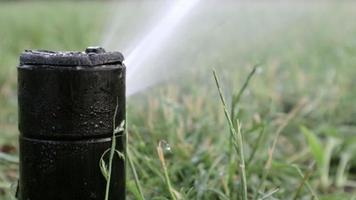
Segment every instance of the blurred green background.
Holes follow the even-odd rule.
[[[235,199],[241,183],[238,169],[229,167],[229,131],[211,72],[214,67],[220,78],[227,101],[240,89],[255,64],[260,64],[240,100],[237,115],[243,125],[242,132],[244,139],[245,157],[248,161],[247,172],[248,191],[250,199],[259,195],[258,199],[356,199],[356,87],[356,3],[349,1],[317,1],[313,3],[290,1],[281,5],[273,1],[248,3],[233,3],[229,1],[210,1],[201,3],[181,29],[186,30],[170,44],[162,58],[168,67],[185,69],[171,79],[133,96],[128,99],[128,131],[130,135],[129,147],[146,199],[170,199],[156,150],[157,141],[164,140],[171,145],[171,151],[166,151],[166,160],[169,170],[169,176],[178,197],[185,199]],[[136,33],[147,25],[146,19],[157,14],[162,8],[158,1],[121,1],[117,2],[85,1],[0,1],[0,193],[4,199],[9,199],[18,177],[17,118],[16,69],[19,54],[25,49],[82,50],[89,46],[99,44],[108,22],[119,23],[121,28],[118,32],[117,46],[126,47],[132,38],[144,33]],[[128,170],[128,199],[140,199],[129,169]],[[265,172],[270,148],[278,135],[271,168]],[[234,154],[232,160],[238,162],[241,158]],[[116,13],[120,13],[118,18],[111,18]]]

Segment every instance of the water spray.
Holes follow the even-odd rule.
[[[125,62],[129,67],[127,73],[127,97],[145,89],[162,80],[164,76],[157,77],[157,73],[153,73],[158,71],[156,65],[149,65],[149,62],[155,59],[170,42],[169,41],[177,30],[184,19],[189,13],[198,3],[201,0],[181,0],[172,2],[170,5],[161,16],[159,21],[150,29],[143,36],[138,43],[131,45],[133,46],[132,50],[125,52],[126,56]],[[118,46],[115,35],[119,30],[115,20],[108,27],[105,32],[101,44],[106,47],[109,47],[114,49],[118,49]],[[117,12],[113,18],[114,19],[120,17],[119,12]]]
[[[106,52],[101,48],[87,48],[85,52],[26,51],[21,55],[18,70],[18,89],[20,144],[20,165],[19,200],[104,200],[105,194],[106,180],[101,171],[99,165],[102,155],[110,149],[114,130],[119,124],[125,120],[125,68],[122,54],[118,52]],[[114,156],[109,200],[125,200],[125,173],[124,160],[118,156]],[[124,152],[123,131],[116,134],[117,145],[116,150],[120,152]],[[109,154],[104,155],[104,160],[108,160]]]

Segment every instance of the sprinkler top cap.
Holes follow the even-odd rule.
[[[20,59],[20,65],[41,65],[62,66],[94,66],[110,64],[122,64],[124,59],[123,55],[119,52],[106,52],[104,48],[100,47],[89,47],[83,52],[60,52],[44,50],[26,50],[21,54]]]

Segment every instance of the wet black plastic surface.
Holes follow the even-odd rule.
[[[23,136],[32,138],[57,139],[78,139],[97,137],[107,137],[111,135],[113,129],[112,124],[115,108],[118,101],[119,104],[119,111],[116,120],[119,124],[125,118],[125,68],[120,65],[105,65],[88,68],[84,67],[66,68],[55,66],[22,65],[18,67],[18,85],[19,107],[19,127],[20,131]]]
[[[118,104],[118,111],[115,121],[118,126],[125,118],[125,67],[122,63],[123,58],[121,53],[115,52],[106,53],[103,48],[86,48],[85,53],[72,52],[68,53],[41,51],[28,51],[21,55],[18,71],[18,93],[19,115],[20,145],[20,169],[19,200],[104,200],[106,181],[99,167],[99,160],[103,153],[111,147],[111,139],[113,132],[113,119],[116,107]],[[115,155],[109,200],[125,200],[125,163]],[[124,152],[124,144],[121,132],[117,137],[117,150]],[[91,61],[87,63],[86,59]]]
[[[21,137],[20,140],[20,182],[20,200],[104,200],[105,194],[106,181],[100,170],[99,163],[102,153],[111,147],[111,138],[93,140],[75,141],[51,141],[31,139]],[[125,184],[124,161],[115,155],[113,165],[110,200],[125,200]],[[122,138],[117,136],[118,145],[117,149],[123,153]]]

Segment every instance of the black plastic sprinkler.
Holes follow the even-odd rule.
[[[106,180],[99,166],[102,154],[111,148],[114,125],[119,126],[125,119],[125,68],[122,54],[118,52],[106,52],[102,47],[88,47],[85,52],[26,51],[20,56],[20,64],[18,68],[18,87],[20,146],[20,161],[19,200],[105,200]],[[125,169],[124,160],[115,154],[113,162],[109,200],[125,200]],[[116,137],[117,144],[116,149],[120,152],[124,151],[123,133],[121,130]],[[113,119],[117,105],[118,109],[115,120]],[[109,152],[104,157],[108,164]]]

